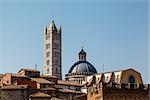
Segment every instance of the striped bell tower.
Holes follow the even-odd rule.
[[[62,79],[61,66],[61,31],[62,33],[61,25],[57,30],[57,27],[56,27],[53,19],[52,18],[49,28],[45,27],[44,32],[44,61],[45,71],[45,75],[55,76],[59,78],[60,79]]]

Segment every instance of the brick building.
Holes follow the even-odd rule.
[[[133,69],[125,69],[127,70],[111,71],[113,72],[99,73],[94,75],[88,76],[86,77],[86,81],[84,85],[85,85],[81,90],[87,94],[87,100],[149,100],[150,96],[149,97],[150,89],[150,85],[148,84],[143,84],[142,78],[139,72],[138,72]]]

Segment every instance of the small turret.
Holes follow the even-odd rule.
[[[60,25],[58,31],[60,35],[62,31],[61,25]]]
[[[44,33],[47,34],[47,25],[44,30]]]

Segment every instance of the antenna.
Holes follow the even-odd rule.
[[[54,13],[55,12],[51,11],[51,19],[54,20]]]
[[[102,64],[102,71],[104,74],[104,64]]]
[[[43,68],[42,70],[42,76],[43,74]]]
[[[37,64],[35,64],[35,70],[37,70]]]

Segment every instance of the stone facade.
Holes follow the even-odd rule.
[[[97,83],[102,82],[107,83],[111,82],[119,84],[124,83],[128,84],[129,83],[136,84],[134,83],[139,84],[143,84],[142,78],[140,73],[137,71],[131,68],[131,69],[120,70],[118,71],[113,71],[101,73],[96,74],[85,77],[85,81],[83,82],[84,84],[87,83],[88,83],[88,84],[92,82],[93,78],[95,78],[94,82],[95,81]]]
[[[62,79],[61,66],[61,27],[57,30],[56,26],[55,25],[54,20],[52,20],[52,21],[49,28],[46,27],[44,31],[44,62],[46,75],[49,75],[59,77],[57,78]]]
[[[26,85],[19,85],[15,86],[5,86],[1,88],[2,92],[1,90],[1,99],[4,100],[28,100],[29,99],[28,96],[29,98],[29,93],[30,93],[28,89],[28,86]]]
[[[0,88],[2,86],[2,82],[3,74],[0,74]]]
[[[122,84],[106,83],[99,83],[101,84],[94,85],[88,88],[87,99],[88,100],[149,100],[150,96],[149,97],[150,85],[135,85],[133,86],[130,84],[131,85],[127,84]]]
[[[36,78],[40,77],[40,71],[39,71],[32,69],[22,69],[17,73],[22,76],[26,76]]]

